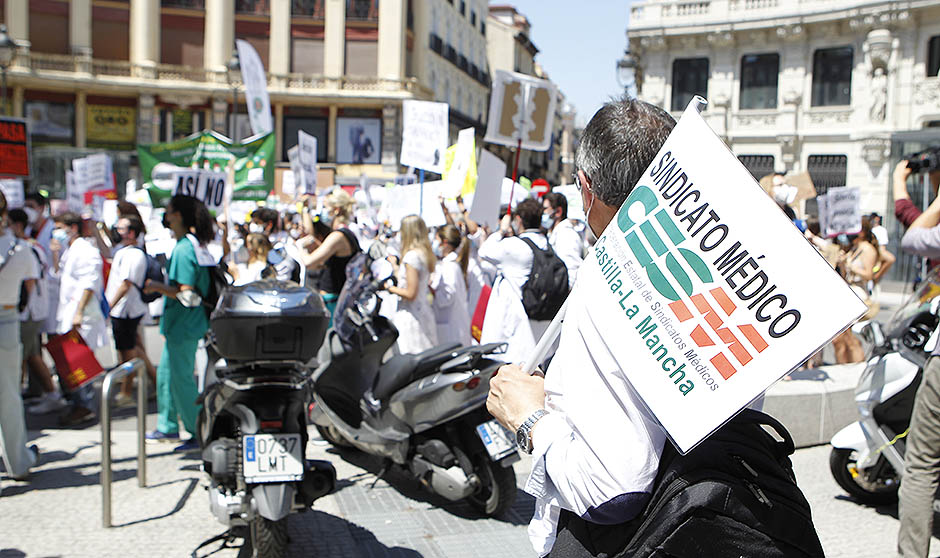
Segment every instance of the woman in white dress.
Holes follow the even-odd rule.
[[[438,229],[434,248],[435,254],[442,259],[431,280],[431,288],[434,295],[432,306],[435,316],[438,342],[442,344],[456,342],[466,346],[471,344],[470,325],[471,320],[467,300],[467,269],[470,249],[469,240],[462,237],[458,228],[453,225],[447,225]]]
[[[434,268],[435,261],[426,224],[419,216],[411,215],[402,220],[400,231],[402,260],[400,266],[393,261],[398,282],[397,286],[389,284],[387,288],[388,293],[398,296],[397,309],[392,318],[393,323],[399,331],[397,346],[400,353],[418,353],[437,345],[437,338],[434,315],[429,299],[428,285],[430,275]]]

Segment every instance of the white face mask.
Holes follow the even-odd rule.
[[[290,237],[294,239],[299,239],[301,235],[301,231],[298,229],[291,229],[289,233]]]
[[[249,223],[249,232],[256,234],[264,234],[264,225],[254,222]]]
[[[39,216],[39,212],[32,208],[28,206],[24,206],[23,211],[27,214],[28,224],[34,223],[38,220]]]

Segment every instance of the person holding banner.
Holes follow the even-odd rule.
[[[400,334],[397,341],[398,351],[403,354],[424,352],[438,344],[434,313],[428,300],[428,287],[430,274],[434,272],[436,260],[429,240],[429,233],[426,225],[422,218],[416,215],[409,215],[402,220],[400,228],[401,248],[402,258],[400,263],[390,257],[399,284],[386,284],[386,290],[399,298],[397,308],[391,319]]]
[[[157,371],[157,396],[158,416],[157,429],[147,434],[148,441],[173,441],[179,439],[177,415],[182,420],[184,427],[193,437],[178,447],[178,451],[197,450],[196,423],[199,410],[196,400],[198,393],[194,376],[195,356],[199,340],[204,336],[209,326],[207,315],[202,305],[183,305],[179,299],[188,291],[194,291],[201,298],[209,293],[210,277],[203,256],[206,252],[205,246],[214,239],[213,220],[205,205],[196,198],[183,195],[174,195],[167,206],[165,216],[177,242],[169,259],[167,269],[168,285],[147,280],[144,291],[161,293],[164,297],[164,311],[159,330],[165,336],[165,344]]]
[[[27,447],[27,434],[20,388],[21,381],[22,345],[20,339],[20,319],[18,309],[21,283],[28,277],[38,275],[37,266],[30,253],[28,245],[18,240],[4,225],[7,215],[6,197],[0,192],[0,271],[0,448],[8,476],[16,480],[25,480],[31,468],[39,462],[39,451],[35,445]]]
[[[507,428],[528,439],[528,446],[520,448],[533,456],[533,468],[524,490],[537,497],[535,514],[528,530],[531,543],[540,556],[582,556],[587,544],[614,555],[625,540],[578,540],[573,531],[626,523],[641,513],[649,502],[666,434],[640,400],[586,312],[585,300],[595,294],[579,288],[583,283],[576,283],[569,297],[558,349],[545,376],[525,374],[517,364],[504,365],[492,379],[486,409]],[[662,109],[635,99],[605,103],[585,128],[576,154],[577,178],[588,226],[599,237],[617,212],[674,127],[676,121]]]

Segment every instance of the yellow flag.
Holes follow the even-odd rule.
[[[478,178],[476,158],[475,153],[475,139],[471,135],[469,154],[469,163],[464,181],[460,191],[462,197],[475,192],[477,179]],[[447,148],[445,152],[443,180],[447,182],[453,167],[457,152],[458,144],[455,144]]]

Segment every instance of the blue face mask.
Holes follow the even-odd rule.
[[[555,223],[552,214],[548,213],[543,213],[541,220],[541,225],[543,229],[550,230]]]
[[[69,241],[69,233],[64,229],[54,229],[52,233],[52,237],[60,243],[60,244],[67,245]]]
[[[332,227],[333,217],[329,210],[322,210],[319,215],[319,220],[328,227]]]

